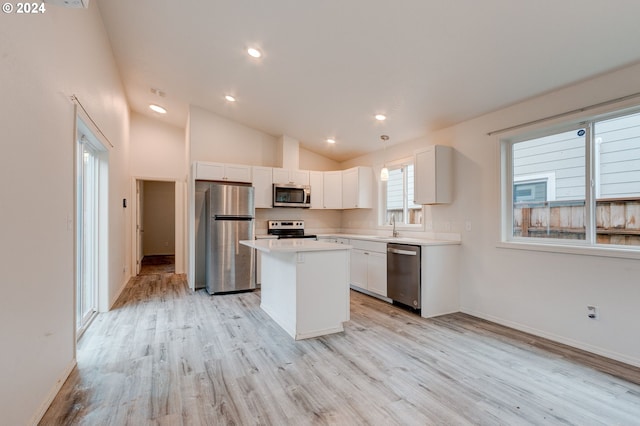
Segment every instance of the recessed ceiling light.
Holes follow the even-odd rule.
[[[385,115],[381,114],[376,114],[375,117],[375,119],[379,121],[383,121],[386,120],[387,117]]]
[[[335,144],[336,142],[336,140],[332,138],[328,138],[327,140],[326,138],[326,142],[330,144]]]
[[[236,98],[234,96],[230,95],[225,95],[224,99],[225,98],[228,102],[235,102],[236,100]]]
[[[247,51],[247,53],[251,56],[255,58],[259,58],[262,56],[262,52],[259,50],[255,48],[248,48]]]
[[[166,114],[167,112],[167,110],[161,106],[155,104],[151,104],[150,103],[149,108],[155,112],[162,114]]]

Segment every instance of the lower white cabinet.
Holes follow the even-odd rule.
[[[354,286],[368,291],[375,294],[386,297],[387,293],[387,285],[386,276],[387,272],[386,249],[386,243],[382,243],[353,239],[349,241],[353,247],[351,251],[351,262],[350,283]]]
[[[383,296],[387,296],[387,264],[386,253],[373,252],[369,252],[367,266],[367,280],[368,290]]]
[[[368,289],[368,280],[367,276],[368,262],[368,254],[364,250],[356,249],[352,249],[350,258],[351,262],[350,277],[350,284],[364,289]]]
[[[422,299],[421,316],[426,318],[443,315],[460,311],[460,297],[458,283],[458,275],[459,263],[458,259],[460,247],[457,245],[443,245],[439,246],[422,246],[421,297]]]

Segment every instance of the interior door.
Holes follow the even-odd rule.
[[[136,251],[136,276],[140,273],[142,264],[143,252],[143,231],[144,233],[142,217],[143,219],[143,208],[144,208],[142,200],[144,199],[142,194],[144,186],[144,181],[136,180]]]

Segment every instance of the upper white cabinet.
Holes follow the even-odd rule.
[[[452,157],[453,151],[451,147],[438,145],[434,145],[415,154],[414,185],[414,204],[443,204],[452,202]]]
[[[273,183],[285,183],[301,185],[309,185],[310,180],[309,171],[305,170],[296,170],[277,168],[273,168]]]
[[[309,171],[309,178],[311,190],[311,209],[324,209],[324,173],[320,171]]]
[[[235,182],[244,182],[251,183],[251,166],[245,165],[241,165],[220,163],[196,162],[196,168],[195,179],[202,180],[215,180]]]
[[[272,167],[266,167],[252,166],[252,182],[254,187],[255,203],[255,208],[272,208],[272,195],[273,191],[272,186]]]
[[[342,171],[331,171],[327,172],[323,172],[323,208],[328,209],[342,209]],[[312,201],[313,199],[313,191],[312,193]]]
[[[342,171],[342,209],[365,208],[373,208],[373,203],[372,191],[373,187],[373,170],[369,167],[356,167]]]

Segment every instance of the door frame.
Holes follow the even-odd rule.
[[[131,177],[131,206],[132,210],[131,233],[131,269],[133,277],[138,275],[143,253],[138,253],[138,249],[139,241],[142,237],[138,234],[138,220],[142,220],[140,217],[140,206],[138,205],[143,203],[138,199],[138,190],[140,182],[147,181],[174,182],[175,186],[175,196],[174,200],[175,218],[175,272],[179,274],[185,273],[185,229],[186,225],[185,220],[184,208],[186,201],[186,183],[178,179],[173,178],[161,177],[141,176],[137,175]]]

